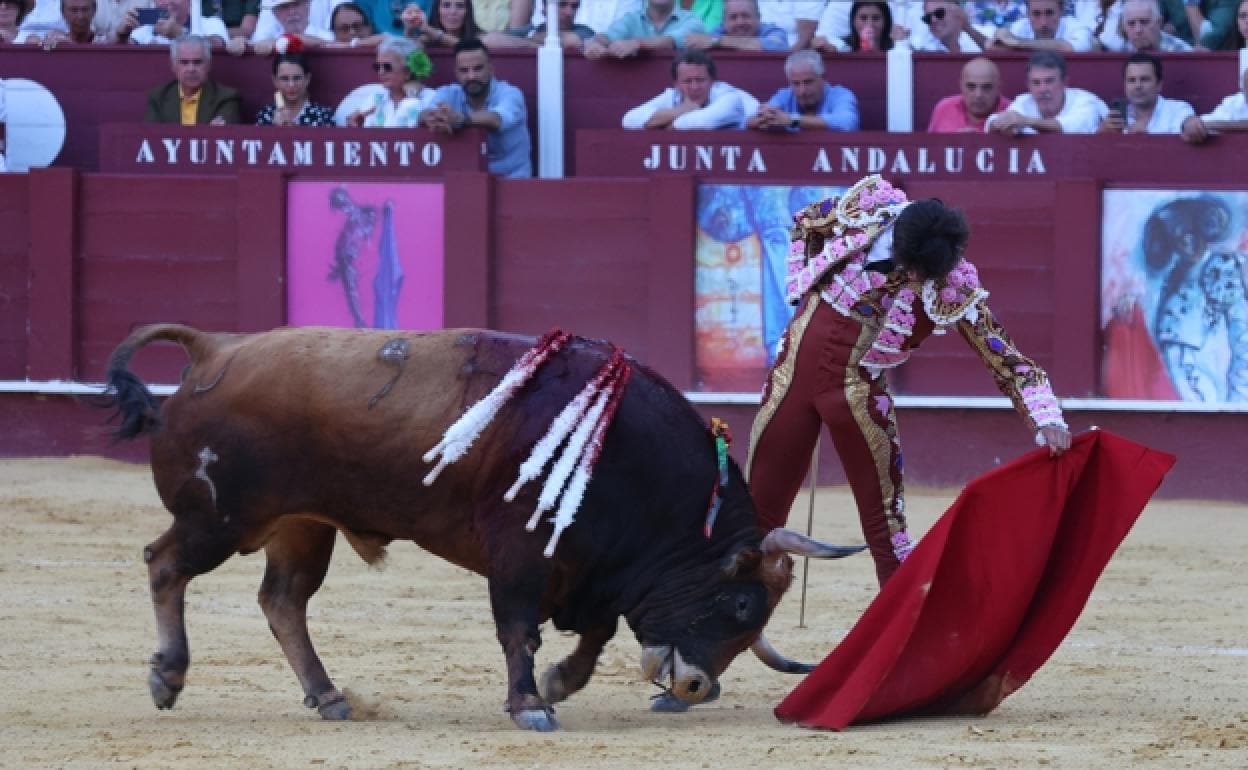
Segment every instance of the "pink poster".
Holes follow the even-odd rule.
[[[436,183],[325,182],[293,181],[288,185],[287,241],[287,323],[294,326],[313,325],[420,330],[440,328],[443,324],[443,187]]]

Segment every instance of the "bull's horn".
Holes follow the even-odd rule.
[[[843,546],[823,543],[793,530],[785,528],[777,528],[769,532],[762,541],[761,548],[764,554],[782,552],[814,558],[842,558],[865,550],[867,545]]]
[[[794,661],[787,658],[774,648],[766,637],[765,633],[761,633],[751,648],[760,661],[772,669],[781,673],[793,673],[804,674],[814,670],[814,665]]]

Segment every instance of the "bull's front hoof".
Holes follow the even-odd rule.
[[[561,702],[569,696],[568,692],[558,665],[552,665],[543,673],[539,686],[539,691],[546,702],[551,704]]]
[[[520,728],[540,732],[551,732],[559,729],[559,725],[552,711],[532,709],[511,713],[512,721]]]
[[[650,711],[656,713],[683,713],[689,710],[694,704],[676,697],[671,691],[664,691],[652,699]],[[721,691],[719,683],[715,682],[708,694],[700,703],[709,703],[719,698]]]
[[[153,669],[149,673],[148,683],[152,698],[157,708],[163,710],[172,708],[181,690],[181,686],[174,686],[165,681],[158,670]]]
[[[316,708],[323,720],[330,721],[345,721],[351,719],[352,709],[344,695],[334,692],[323,696],[319,699],[314,696],[307,696],[304,701],[304,705],[309,708]]]
[[[345,699],[341,701],[320,706],[318,711],[323,720],[332,721],[345,721],[350,719],[352,714],[352,709]]]

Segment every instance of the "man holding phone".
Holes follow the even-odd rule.
[[[126,15],[118,28],[118,42],[167,45],[187,34],[207,37],[213,46],[223,46],[229,39],[229,32],[220,18],[212,16],[192,16],[190,9],[191,0],[153,0],[153,8],[132,8]]]
[[[1154,55],[1140,52],[1132,55],[1126,60],[1124,67],[1124,89],[1125,97],[1114,100],[1110,111],[1098,126],[1097,133],[1125,133],[1180,134],[1185,121],[1195,114],[1192,106],[1186,102],[1168,99],[1160,95],[1162,87],[1162,61]]]

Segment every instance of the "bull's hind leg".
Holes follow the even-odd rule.
[[[235,540],[224,528],[210,531],[188,524],[186,519],[178,518],[171,528],[144,549],[143,555],[149,571],[149,584],[157,624],[159,647],[151,659],[149,686],[155,705],[162,710],[172,708],[185,683],[186,672],[190,663],[189,649],[184,620],[184,604],[186,587],[192,578],[212,570],[226,560],[235,550]]]
[[[336,530],[331,526],[311,519],[283,519],[265,546],[267,565],[258,598],[273,634],[281,647],[303,688],[306,707],[317,708],[323,719],[344,720],[350,718],[351,710],[345,698],[330,679],[311,642],[306,623],[307,601],[321,586],[328,570],[336,538]]]
[[[580,635],[577,646],[571,654],[559,663],[552,666],[543,674],[541,682],[541,693],[549,703],[558,703],[582,689],[590,679],[600,655],[606,644],[615,634],[617,624],[613,621],[608,624],[585,631]]]

